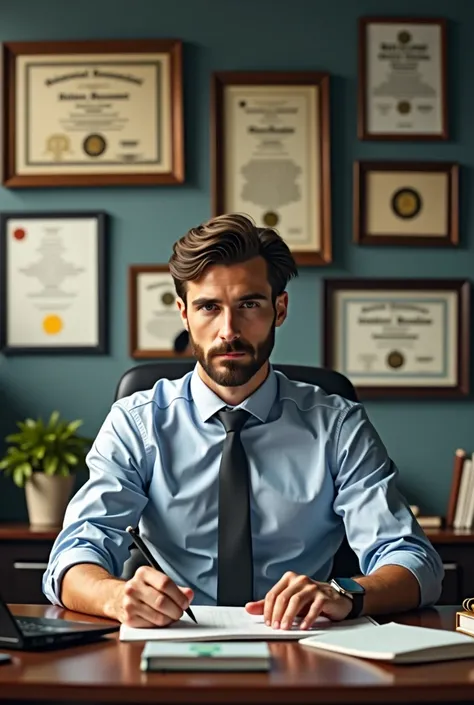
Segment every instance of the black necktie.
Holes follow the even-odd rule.
[[[219,473],[218,545],[218,572],[217,605],[242,606],[247,602],[253,600],[253,570],[249,488],[249,471],[247,457],[240,438],[240,432],[248,417],[248,412],[242,409],[235,411],[219,411],[216,415],[224,426],[227,434],[224,444]]]

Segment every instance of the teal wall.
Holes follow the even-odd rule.
[[[210,216],[209,115],[209,81],[212,70],[327,70],[331,75],[331,107],[334,264],[328,268],[304,269],[290,288],[290,317],[278,335],[273,361],[315,364],[321,362],[321,280],[323,276],[438,277],[469,277],[473,275],[474,253],[473,167],[474,161],[474,92],[472,82],[474,67],[474,0],[208,0],[43,0],[16,0],[0,3],[0,41],[119,38],[176,37],[184,41],[184,83],[186,130],[186,184],[181,187],[0,190],[0,211],[103,209],[110,214],[110,355],[101,357],[0,357],[0,437],[12,428],[15,419],[26,415],[47,414],[56,407],[68,418],[83,417],[87,434],[95,434],[111,403],[117,378],[134,362],[128,357],[127,266],[132,263],[166,263],[173,242],[189,228]],[[356,135],[356,98],[357,16],[366,15],[443,16],[449,18],[449,102],[452,130],[452,140],[442,144],[360,142]],[[453,160],[462,163],[461,214],[461,246],[455,250],[371,248],[352,245],[352,161],[373,158],[390,159]],[[387,401],[367,404],[368,412],[400,469],[402,486],[409,500],[420,502],[426,512],[444,512],[450,481],[453,451],[458,445],[474,452],[474,402]],[[0,519],[24,519],[26,514],[23,493],[2,477],[0,481]]]

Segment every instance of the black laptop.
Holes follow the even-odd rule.
[[[9,609],[8,606],[0,596],[0,647],[9,649],[32,650],[43,650],[98,641],[102,636],[119,630],[120,624],[115,625],[76,621],[70,621],[59,619],[38,617],[14,616]]]

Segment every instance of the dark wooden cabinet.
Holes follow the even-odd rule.
[[[51,548],[60,529],[35,530],[27,525],[17,524],[0,524],[0,593],[5,602],[23,604],[47,604],[48,602],[42,591],[42,578],[47,565]]]
[[[6,602],[22,604],[46,604],[47,601],[42,592],[42,577],[47,564],[51,548],[60,529],[35,530],[27,525],[17,524],[0,524],[0,593]],[[445,605],[459,605],[464,597],[474,596],[474,532],[443,529],[445,530],[426,530],[426,534],[441,556],[445,569],[445,576],[442,594],[438,604]]]
[[[426,534],[441,556],[445,570],[445,575],[442,594],[438,604],[443,605],[461,604],[463,598],[474,595],[474,532],[465,530],[442,529],[444,530],[425,530]]]

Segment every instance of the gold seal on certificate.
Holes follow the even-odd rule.
[[[5,43],[4,79],[9,97],[5,131],[9,142],[4,184],[11,187],[35,186],[113,185],[138,184],[175,184],[184,182],[184,162],[181,73],[181,42],[177,40],[156,40],[92,41]]]
[[[267,226],[272,228],[278,225],[279,219],[278,214],[272,211],[269,211],[264,214],[263,219],[263,223]]]
[[[395,350],[395,351],[390,352],[387,358],[387,362],[389,366],[394,369],[397,369],[402,367],[405,361],[404,355],[400,351]]]
[[[106,140],[102,135],[98,134],[91,134],[84,139],[83,146],[85,153],[92,157],[97,157],[104,153],[106,149]]]
[[[467,323],[469,319],[470,283],[465,280],[447,280],[357,279],[341,280],[331,279],[325,280],[324,299],[324,366],[337,370],[349,378],[362,398],[402,396],[415,398],[428,396],[451,397],[465,396],[469,391],[469,331]]]
[[[415,217],[421,211],[422,205],[422,200],[418,191],[412,188],[407,187],[403,187],[396,190],[391,199],[391,205],[394,213],[401,218],[406,219]]]
[[[214,75],[212,108],[214,125],[213,172],[213,215],[229,212],[240,212],[249,215],[259,227],[276,228],[300,265],[326,265],[332,260],[331,235],[331,213],[329,151],[329,78],[327,74],[307,72],[284,73],[268,72],[248,73],[222,72]]]
[[[359,19],[359,110],[358,133],[360,139],[401,139],[442,140],[448,138],[446,85],[446,21],[442,19],[431,19],[369,18]]]

